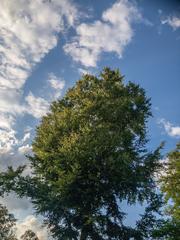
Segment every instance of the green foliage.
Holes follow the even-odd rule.
[[[9,187],[21,196],[30,197],[38,213],[42,214],[54,237],[58,239],[139,239],[150,239],[151,231],[157,222],[153,213],[158,211],[162,201],[156,190],[156,184],[154,180],[154,174],[160,168],[159,157],[160,159],[159,148],[153,152],[148,152],[145,146],[147,142],[146,133],[146,123],[150,114],[150,100],[146,98],[145,91],[134,83],[125,84],[119,71],[114,71],[106,67],[99,77],[91,75],[84,75],[73,88],[68,91],[64,98],[53,103],[49,113],[43,117],[41,123],[37,129],[36,136],[33,143],[33,156],[28,156],[33,172],[32,176],[23,177],[19,175],[14,186]],[[146,203],[147,207],[144,214],[134,228],[124,225],[125,214],[121,208],[121,203],[125,201],[130,205]],[[5,173],[2,181],[6,180],[7,187],[7,177]]]
[[[175,219],[179,220],[180,222],[180,142],[178,145],[177,143],[177,148],[173,151],[168,154],[168,160],[167,167],[163,176],[161,180],[162,182],[162,190],[165,194],[165,198],[167,202],[171,199],[173,203],[169,207],[168,211],[171,216]]]
[[[159,229],[154,232],[154,238],[169,240],[176,240],[180,239],[180,143],[179,143],[174,151],[170,152],[168,155],[168,161],[163,171],[163,174],[161,178],[161,183],[162,185],[161,190],[164,192],[165,196],[165,200],[168,205],[166,209],[166,213],[170,218],[166,221],[164,223]]]
[[[180,221],[174,219],[170,219],[165,221],[163,222],[165,223],[161,224],[160,228],[155,230],[153,233],[153,239],[164,240],[180,240]]]
[[[0,239],[3,240],[17,240],[15,236],[15,229],[14,229],[16,221],[13,215],[8,213],[8,211],[6,207],[0,204]]]
[[[32,230],[28,230],[21,236],[21,240],[39,240],[39,239],[36,235]]]
[[[19,178],[20,174],[22,174],[22,173],[25,168],[25,166],[21,166],[19,167],[15,170],[10,166],[9,166],[7,171],[5,172],[1,172],[0,175],[0,196],[3,197],[4,193],[9,193],[11,190],[16,189],[16,184],[15,184],[16,182]]]

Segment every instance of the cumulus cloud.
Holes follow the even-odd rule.
[[[7,0],[1,0],[0,3],[0,80],[0,151],[1,155],[6,153],[13,154],[13,147],[20,147],[20,152],[28,148],[19,146],[19,141],[16,137],[16,131],[12,129],[16,121],[17,114],[32,114],[34,117],[39,118],[47,112],[49,104],[44,98],[36,97],[30,92],[25,99],[25,103],[22,104],[23,100],[22,97],[24,84],[29,75],[31,74],[34,67],[50,50],[56,46],[58,39],[58,34],[64,31],[65,26],[73,26],[77,18],[77,9],[70,1],[64,0],[45,1],[43,0],[19,0],[15,1]],[[23,141],[27,141],[28,135],[26,135]]]
[[[159,122],[159,124],[162,124],[164,128],[164,129],[169,136],[174,137],[180,137],[180,126],[175,126],[171,123],[170,122],[165,120],[166,119],[160,119]]]
[[[65,53],[70,55],[73,59],[75,61],[79,62],[86,67],[95,67],[100,56],[101,52],[112,52],[116,53],[120,57],[122,57],[123,51],[124,49],[131,40],[133,36],[132,23],[137,20],[141,18],[141,16],[136,6],[126,0],[119,0],[110,8],[103,12],[101,20],[98,20],[90,24],[84,23],[80,24],[76,29],[77,36],[73,38],[71,42],[66,44],[64,48]]]
[[[23,137],[18,137],[17,131],[14,130],[10,128],[0,128],[0,171],[5,171],[9,165],[15,168],[16,168],[20,165],[24,165],[24,164],[28,165],[28,162],[25,156],[25,154],[30,153],[32,148],[30,144],[31,133],[31,129],[27,128],[24,133]],[[26,173],[29,174],[30,172],[29,165],[26,170]]]
[[[50,73],[48,79],[48,81],[52,89],[53,89],[52,98],[55,99],[61,96],[62,91],[65,86],[65,82],[62,78],[58,77],[53,73]]]
[[[0,171],[6,171],[7,167],[10,166],[16,168],[21,165],[27,165],[26,173],[29,174],[30,172],[28,161],[25,156],[25,154],[30,154],[32,149],[30,144],[22,144],[22,141],[18,139],[17,138],[15,133],[10,131],[8,136],[6,131],[4,135],[4,139],[2,136],[1,139],[0,144],[1,142],[0,149]],[[1,134],[3,135],[4,134],[0,131]]]
[[[50,239],[50,237],[48,237],[48,230],[44,227],[42,227],[42,223],[41,219],[32,215],[34,211],[33,210],[33,206],[31,202],[26,198],[19,198],[16,194],[11,192],[10,194],[4,196],[4,198],[0,197],[0,203],[8,208],[8,211],[13,214],[17,220],[17,235],[19,240],[20,238],[20,237],[26,230],[30,229],[34,231],[38,236],[40,240],[43,240]]]
[[[180,17],[174,16],[170,16],[172,17],[168,17],[165,19],[161,20],[162,25],[163,24],[167,24],[173,28],[175,30],[179,28],[180,28]]]
[[[25,97],[25,103],[22,107],[23,114],[24,113],[26,113],[31,115],[36,118],[40,118],[47,113],[49,108],[50,102],[56,99],[61,96],[62,91],[65,86],[65,81],[59,77],[57,77],[54,73],[50,73],[48,77],[48,82],[51,88],[48,88],[48,93],[50,96],[45,99],[45,98],[40,97],[36,96],[31,92]],[[24,136],[27,137],[28,135]]]
[[[18,148],[18,151],[22,154],[26,154],[30,152],[32,148],[33,147],[28,144],[25,145],[21,146]]]
[[[3,129],[11,129],[11,127],[14,123],[15,120],[11,114],[5,113],[7,114],[1,113],[0,114],[0,128]]]
[[[49,79],[48,80],[52,88],[56,89],[61,90],[63,89],[65,85],[65,81],[60,78],[58,79],[57,75],[56,77],[54,73],[50,73],[49,75]]]
[[[11,124],[5,124],[4,122],[4,126],[2,123],[0,126],[0,158],[1,156],[0,163],[0,170],[2,171],[4,168],[5,167],[12,165],[14,166],[14,162],[16,162],[17,160],[16,166],[21,164],[22,162],[22,157],[24,160],[24,156],[19,155],[18,153],[24,154],[29,152],[31,150],[31,146],[28,144],[27,143],[30,139],[31,135],[30,130],[31,132],[31,129],[27,129],[22,137],[20,138],[17,137],[17,132],[11,128]],[[17,153],[17,149],[19,149],[19,150]],[[11,159],[14,159],[12,162]],[[3,119],[2,117],[1,120]],[[18,156],[13,156],[16,155]]]
[[[6,194],[4,198],[0,197],[0,201],[3,205],[8,206],[8,210],[11,214],[12,212],[16,215],[17,214],[17,218],[19,217],[17,213],[19,211],[22,211],[26,210],[30,212],[32,211],[32,206],[29,201],[25,198],[18,198],[18,196],[16,194],[11,192],[11,193],[7,195]]]
[[[18,144],[18,139],[17,139],[15,134],[17,133],[13,130],[8,130],[0,129],[0,153],[3,154],[10,152],[13,148],[15,146]]]
[[[26,96],[25,101],[27,102],[27,106],[25,111],[29,114],[35,117],[35,118],[39,118],[46,114],[48,110],[49,106],[49,102],[43,98],[39,97],[35,97],[31,92],[27,95],[29,96]]]
[[[24,112],[25,107],[21,104],[22,100],[23,87],[26,80],[32,72],[35,65],[53,48],[57,45],[59,33],[64,31],[68,26],[73,26],[77,18],[77,10],[70,0],[55,0],[51,1],[37,0],[19,0],[15,1],[7,0],[1,0],[0,3],[0,76],[0,120],[0,128],[11,128],[17,115]],[[39,112],[34,115],[39,117]],[[27,96],[27,99],[32,97]],[[39,99],[40,102],[44,102]]]
[[[27,216],[24,220],[19,222],[17,225],[17,235],[20,237],[25,231],[29,229],[35,232],[39,239],[42,240],[46,240],[50,239],[48,237],[48,232],[46,228],[44,227],[42,227],[41,223],[38,218],[32,215],[28,215],[30,216]]]

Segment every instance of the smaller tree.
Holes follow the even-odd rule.
[[[21,236],[21,240],[39,240],[39,239],[36,235],[32,230],[28,230]]]
[[[167,203],[170,200],[172,200],[172,204],[167,209],[169,214],[175,219],[180,221],[180,141],[177,145],[176,149],[168,154],[168,161],[166,170],[161,180],[162,182],[162,190],[165,194],[165,199]]]
[[[161,184],[161,189],[162,191],[165,195],[165,202],[169,205],[166,209],[166,214],[171,218],[168,218],[164,223],[162,227],[154,232],[154,238],[169,240],[175,240],[180,239],[180,143],[178,143],[176,149],[168,154],[168,161],[166,165],[165,171],[163,175],[160,180],[162,185]],[[171,204],[168,203],[171,202]]]
[[[17,240],[15,233],[15,229],[16,219],[15,219],[13,214],[8,213],[8,211],[6,207],[1,204],[0,205],[0,239],[3,240]]]

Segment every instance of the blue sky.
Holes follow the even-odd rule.
[[[153,149],[159,145],[161,141],[165,141],[164,155],[174,148],[180,137],[180,113],[179,109],[180,97],[180,1],[154,1],[143,0],[139,1],[123,0],[106,0],[102,1],[88,0],[67,1],[63,0],[44,1],[40,0],[1,0],[0,5],[0,134],[0,152],[1,156],[0,167],[2,171],[9,165],[17,166],[26,162],[24,154],[31,152],[31,142],[35,133],[35,129],[41,118],[48,110],[50,102],[63,96],[69,87],[73,86],[83,73],[87,72],[98,75],[104,66],[108,66],[112,68],[118,68],[125,77],[125,81],[132,81],[141,85],[147,91],[147,96],[151,98],[153,116],[148,123],[148,135],[149,139],[148,148]],[[29,227],[36,230],[41,238],[48,239],[45,230],[40,230],[37,217],[32,216],[32,208],[28,201],[24,199],[18,200],[13,194],[1,200],[21,220],[18,228],[20,233],[22,228]]]

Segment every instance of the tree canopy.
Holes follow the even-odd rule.
[[[32,145],[33,149],[33,155],[28,157],[32,168],[32,176],[25,176],[17,174],[16,184],[12,185],[11,178],[7,178],[7,174],[2,176],[6,179],[6,186],[20,195],[29,197],[36,208],[37,213],[42,214],[54,237],[58,239],[140,239],[150,239],[151,231],[157,222],[153,213],[157,213],[161,204],[161,198],[157,190],[154,175],[160,166],[159,161],[160,157],[159,148],[152,152],[146,149],[147,137],[146,123],[151,114],[151,104],[144,90],[138,85],[131,82],[125,84],[123,76],[116,70],[105,68],[99,76],[86,74],[69,90],[63,98],[52,103],[49,113],[43,117],[40,124],[37,128],[36,135]],[[134,227],[126,226],[124,222],[126,214],[120,206],[125,201],[129,206],[138,203],[147,205],[145,211]]]

